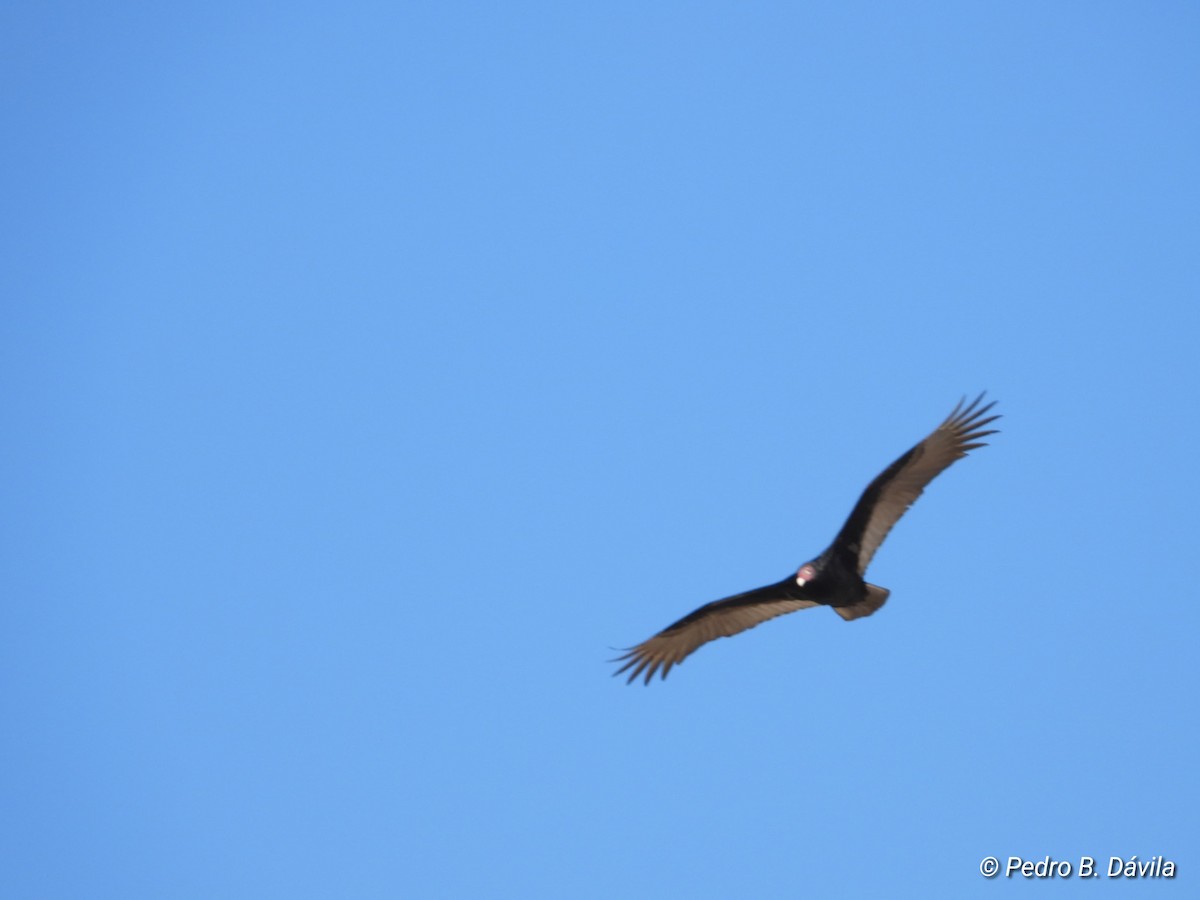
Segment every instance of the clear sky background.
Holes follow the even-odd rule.
[[[1020,886],[979,876],[982,857],[1168,856],[1180,869],[1175,885],[1122,883],[1120,896],[1194,893],[1198,875],[1196,507],[1200,393],[1200,15],[1193,3],[643,4],[286,3],[16,3],[0,12],[3,123],[0,572],[0,895],[16,898],[582,897],[1015,896]],[[938,479],[885,543],[869,575],[893,593],[879,614],[848,625],[826,609],[804,611],[702,649],[664,682],[626,687],[605,661],[704,602],[781,578],[826,546],[870,478],[939,423],[961,396],[988,389],[1004,431]],[[1108,885],[1068,881],[1054,896],[1095,896]]]

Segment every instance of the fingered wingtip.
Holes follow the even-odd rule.
[[[981,429],[1002,417],[1001,414],[988,415],[998,401],[993,400],[981,406],[980,404],[986,396],[987,391],[982,391],[968,405],[965,394],[951,413],[945,420],[941,427],[950,429],[962,435],[963,439],[970,441],[986,435],[998,433],[996,429],[985,431]]]
[[[644,685],[648,686],[655,675],[659,674],[661,679],[665,679],[672,667],[682,661],[655,659],[652,655],[645,653],[640,645],[630,649],[624,655],[609,661],[611,663],[625,663],[612,673],[613,678],[619,676],[632,668],[626,680],[626,684],[630,684],[642,676]]]

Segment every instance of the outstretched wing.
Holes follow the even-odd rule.
[[[833,543],[832,550],[847,552],[857,559],[857,572],[864,574],[875,553],[895,524],[936,476],[969,451],[986,445],[979,439],[997,432],[984,429],[1000,415],[985,416],[994,407],[994,402],[979,406],[985,394],[981,394],[964,408],[965,399],[958,404],[950,415],[927,437],[894,462],[867,487]]]
[[[700,646],[715,639],[734,635],[775,617],[819,604],[815,601],[791,598],[786,591],[791,579],[706,604],[630,650],[614,662],[625,662],[613,675],[618,675],[632,668],[627,683],[631,682],[643,673],[646,685],[659,669],[664,680],[673,666],[681,662]]]

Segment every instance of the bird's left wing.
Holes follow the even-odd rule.
[[[817,605],[816,601],[792,598],[786,590],[790,580],[775,584],[706,604],[627,652],[616,660],[625,664],[613,674],[618,675],[632,668],[626,683],[631,682],[643,673],[646,685],[661,667],[661,676],[664,680],[670,670],[703,644],[721,637],[732,636],[778,616]]]

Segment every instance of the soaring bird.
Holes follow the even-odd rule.
[[[690,613],[613,661],[625,663],[613,675],[631,670],[627,684],[643,674],[646,685],[659,670],[664,680],[670,670],[702,645],[717,638],[732,636],[773,618],[802,609],[823,605],[829,606],[846,621],[868,616],[883,607],[890,590],[865,582],[863,577],[874,555],[894,525],[938,474],[975,448],[986,445],[979,439],[998,432],[984,429],[1001,416],[987,416],[995,401],[982,405],[983,393],[965,407],[965,397],[934,431],[900,457],[869,484],[831,545],[822,554],[800,566],[795,574],[775,583],[709,603]]]

